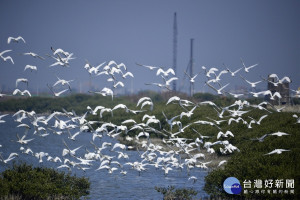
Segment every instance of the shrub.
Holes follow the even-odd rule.
[[[12,169],[8,169],[1,173],[0,178],[0,197],[1,199],[11,195],[15,196],[19,196],[23,199],[55,199],[59,198],[64,199],[79,199],[80,197],[88,195],[89,193],[90,184],[87,178],[82,177],[82,178],[77,177],[70,174],[66,174],[63,172],[59,172],[53,169],[46,168],[42,167],[38,167],[34,168],[30,165],[24,164],[13,164]]]
[[[167,188],[163,187],[155,187],[155,191],[156,189],[158,193],[159,192],[163,194],[163,199],[166,200],[191,200],[193,196],[197,195],[197,193],[194,189],[190,188],[183,188],[175,189],[175,187],[173,186],[168,186]]]

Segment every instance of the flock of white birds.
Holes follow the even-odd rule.
[[[220,145],[218,151],[223,154],[229,154],[240,150],[228,141],[235,135],[229,130],[223,130],[218,126],[222,123],[243,123],[246,128],[251,128],[254,124],[259,125],[269,114],[264,115],[257,119],[250,117],[246,119],[242,116],[252,109],[265,110],[269,113],[274,112],[280,112],[282,108],[276,108],[265,101],[257,105],[251,104],[247,101],[238,98],[244,95],[227,92],[226,88],[229,84],[221,84],[221,78],[227,74],[232,77],[236,77],[239,72],[249,73],[256,65],[246,66],[242,60],[242,67],[232,70],[224,66],[224,69],[202,67],[203,71],[189,78],[191,83],[195,83],[198,75],[203,72],[207,78],[205,84],[219,95],[230,95],[236,98],[235,104],[225,107],[221,107],[210,101],[194,102],[174,96],[167,101],[165,105],[177,104],[181,114],[173,117],[168,113],[162,112],[164,119],[158,119],[155,115],[150,115],[155,105],[150,97],[143,97],[138,100],[135,111],[122,104],[115,105],[112,109],[99,105],[92,109],[89,105],[84,115],[77,115],[74,111],[70,112],[62,108],[61,112],[57,111],[47,115],[38,114],[34,111],[21,110],[11,115],[18,124],[17,129],[23,128],[26,132],[21,135],[17,134],[15,142],[20,145],[20,152],[11,152],[7,158],[0,155],[0,162],[7,163],[19,156],[25,154],[35,157],[39,163],[48,162],[57,163],[57,169],[65,168],[71,171],[72,169],[87,170],[93,166],[97,166],[96,170],[105,170],[109,173],[119,173],[125,175],[130,170],[135,170],[139,174],[152,167],[162,170],[166,176],[170,170],[186,168],[188,172],[194,168],[207,168],[211,161],[205,161],[205,154],[213,154],[216,150],[213,146]],[[119,64],[114,61],[104,62],[97,66],[94,66],[87,61],[83,68],[93,77],[106,76],[108,85],[99,91],[91,91],[89,92],[108,96],[113,100],[115,88],[126,86],[121,79],[134,78],[133,73],[129,71],[124,63]],[[47,138],[51,133],[59,137],[64,134],[68,134],[68,140],[62,138],[61,142],[64,146],[60,155],[51,155],[45,150],[34,153],[30,147],[32,143],[41,138]],[[137,65],[155,72],[163,80],[159,83],[144,83],[159,87],[163,90],[170,90],[171,82],[179,80],[172,68],[167,69],[136,63]],[[70,61],[74,59],[73,54],[59,48],[55,49],[51,47],[52,54],[44,55],[54,61],[49,67],[58,66],[71,68]],[[195,140],[179,137],[190,126],[199,126],[203,127],[212,126],[216,128],[216,140],[212,142],[212,137],[204,136],[192,127],[193,132],[197,136]],[[132,115],[144,115],[140,121],[128,119],[119,124],[114,124],[110,122],[104,122],[102,117],[106,113],[110,113],[112,118],[115,110],[121,110]],[[72,80],[65,80],[57,76],[57,82],[47,85],[53,96],[57,97],[72,90]],[[139,151],[140,159],[128,163],[129,156],[127,151],[135,148],[119,143],[117,139],[120,134],[125,134],[127,142],[133,141],[143,147],[143,151]],[[192,115],[202,106],[211,106],[216,112],[216,119],[208,118],[191,121],[187,124],[182,123],[183,118],[191,119]],[[291,81],[288,77],[279,78],[275,73],[269,76],[276,78],[276,83],[262,77],[254,82],[248,80],[240,74],[241,79],[248,83],[251,88],[255,88],[259,83],[268,81],[276,86]],[[16,80],[16,88],[12,94],[6,94],[0,93],[0,97],[11,95],[31,96],[31,91],[19,89],[20,85],[28,86],[29,80],[23,77]],[[86,146],[79,146],[73,149],[69,147],[72,142],[77,140],[77,136],[83,134],[90,138],[90,147],[95,151],[88,151]],[[253,97],[269,96],[269,99],[282,98],[278,92],[273,93],[268,91],[252,92]],[[279,132],[266,134],[259,138],[252,139],[262,143],[266,137],[282,137],[290,134]],[[0,53],[1,60],[14,64],[13,58],[8,55],[12,50],[5,50]],[[152,133],[163,135],[162,145],[152,143],[151,138]],[[9,37],[7,43],[25,43],[24,39],[20,36],[15,38]],[[23,53],[23,55],[43,60],[47,58],[32,52]],[[276,149],[263,155],[279,154],[290,150],[282,149]],[[38,66],[26,65],[24,71],[38,71]],[[115,138],[114,143],[103,141],[104,136]],[[99,116],[99,121],[89,121],[88,116]],[[5,118],[9,114],[2,114],[0,118],[0,125],[5,122]],[[300,97],[300,91],[291,90],[295,97]],[[137,131],[136,137],[131,137],[127,134],[132,131]],[[189,175],[188,180],[196,182],[197,177]],[[7,144],[0,144],[0,150],[4,151]],[[300,124],[300,117],[293,115],[296,119],[296,123]],[[66,88],[57,92],[57,86]],[[223,165],[227,160],[223,160],[217,166]],[[105,154],[105,149],[110,151],[109,155]],[[162,125],[162,120],[166,122]]]

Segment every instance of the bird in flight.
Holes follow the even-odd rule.
[[[20,40],[24,42],[25,43],[26,43],[23,37],[19,36],[15,38],[13,37],[8,37],[8,40],[7,41],[9,45],[11,42],[16,42],[17,44]]]

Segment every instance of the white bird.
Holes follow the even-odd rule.
[[[223,94],[221,91],[230,84],[228,83],[219,89],[214,88],[213,86],[206,82],[205,82],[208,86],[217,92],[218,95],[219,93],[219,95]]]
[[[274,133],[269,134],[269,135],[281,137],[282,136],[289,135],[289,134],[282,132],[279,131]]]
[[[0,115],[0,123],[4,123],[5,121],[1,119],[4,117],[8,115],[9,114],[2,114],[4,115]]]
[[[24,78],[20,78],[16,80],[16,87],[18,87],[18,84],[21,82],[26,83],[28,88],[28,81],[29,83],[28,79]]]
[[[169,84],[173,81],[178,80],[178,78],[177,77],[173,77],[168,80],[164,79],[166,78],[162,76],[163,79],[165,83],[166,88],[167,87],[171,85]]]
[[[32,73],[32,71],[37,71],[37,67],[32,65],[26,65],[24,69],[25,72],[27,69],[30,69]]]
[[[93,109],[89,106],[87,106],[87,110],[93,115],[97,115],[98,110],[101,110],[106,107],[101,106],[97,106]]]
[[[218,167],[219,167],[225,163],[227,162],[227,160],[223,160],[219,162]]]
[[[31,97],[31,95],[29,91],[28,90],[20,91],[19,89],[15,89],[13,93],[13,95],[21,94],[19,95],[24,96],[26,94]]]
[[[256,124],[260,125],[261,121],[269,115],[263,115],[263,117],[262,115],[258,121],[249,116],[248,117],[255,121]]]
[[[57,81],[53,84],[52,88],[59,84],[63,85],[61,86],[68,85],[70,92],[71,90],[70,82],[74,81],[75,80],[71,80],[67,81],[63,79],[61,79],[57,76],[56,76],[58,80],[59,81]]]
[[[67,149],[63,149],[62,156],[64,156],[68,154],[72,156],[75,156],[77,150],[78,150],[83,146],[80,146],[72,150],[70,149],[64,140],[63,141],[63,142],[65,146]]]
[[[17,133],[16,135],[18,139],[19,140],[15,141],[21,144],[27,144],[31,141],[35,139],[34,138],[25,140],[25,139],[27,135],[25,133],[22,137],[21,139]]]
[[[25,43],[26,43],[23,37],[19,36],[18,37],[14,38],[16,37],[8,37],[7,43],[10,44],[12,42],[16,42],[17,44],[20,40],[24,42]]]
[[[163,116],[164,116],[166,121],[169,125],[170,126],[170,130],[172,131],[173,123],[174,120],[180,116],[178,115],[177,115],[173,117],[170,119],[169,120],[163,111],[162,112]]]
[[[246,72],[248,73],[249,72],[249,68],[250,69],[258,65],[259,64],[250,65],[252,66],[246,67],[246,66],[242,59],[241,60],[241,61],[245,71]]]
[[[121,70],[122,78],[126,79],[125,78],[128,76],[129,76],[133,78],[134,78],[134,76],[131,72],[127,72],[124,74]]]
[[[241,78],[249,84],[250,84],[252,88],[255,88],[257,84],[262,82],[263,81],[251,82],[247,80],[242,76],[240,75]]]
[[[188,73],[187,75],[186,71],[183,72],[190,78],[190,82],[193,83],[195,82],[195,78],[199,75],[199,73],[195,74],[192,78]]]
[[[289,151],[291,150],[280,149],[276,149],[266,154],[263,155],[267,155],[276,154],[274,153],[278,154],[282,154],[282,152]]]
[[[6,62],[8,60],[9,60],[13,63],[11,64],[14,64],[14,62],[12,58],[10,56],[4,57],[3,54],[7,53],[13,50],[5,50],[0,53],[0,58],[1,58]]]
[[[113,96],[114,94],[112,90],[106,87],[104,87],[100,92],[96,92],[88,91],[91,93],[101,94],[103,96],[111,95],[113,101]]]
[[[124,104],[119,104],[115,106],[114,107],[112,110],[113,111],[121,108],[122,109],[126,110],[124,111],[128,113],[129,111],[128,107]]]
[[[227,93],[231,95],[235,98],[240,98],[238,97],[245,95],[243,94],[236,94],[229,92]]]
[[[4,159],[0,153],[0,158],[2,161],[2,162],[6,163],[5,164],[14,159],[19,155],[16,153],[11,153],[7,159]]]
[[[222,64],[225,66],[228,71],[229,72],[230,72],[232,77],[234,77],[236,74],[237,73],[242,69],[244,68],[242,67],[234,71],[232,71],[227,67],[224,65],[226,64]]]
[[[139,99],[137,104],[136,107],[137,107],[144,101],[151,101],[152,102],[151,98],[149,97],[143,97]]]
[[[154,105],[152,101],[144,101],[141,106],[141,110],[144,106],[149,105],[150,107],[150,109],[152,112],[153,108]]]
[[[104,117],[103,116],[103,113],[106,112],[110,112],[112,117],[113,117],[113,112],[111,108],[103,108],[102,110],[101,108],[100,114],[100,118]]]
[[[74,141],[75,141],[75,137],[76,137],[82,132],[79,131],[75,133],[72,135],[69,130],[68,128],[68,132],[69,136],[68,138]]]
[[[45,60],[45,58],[40,56],[40,55],[37,54],[32,52],[26,52],[28,53],[23,53],[23,55],[27,55],[31,56],[35,58],[38,58],[42,60]]]
[[[223,137],[228,137],[228,135],[232,137],[234,137],[233,133],[230,131],[226,131],[226,133],[224,133],[221,131],[220,131],[217,136],[217,140],[218,139],[222,136]]]
[[[0,57],[3,57],[3,54],[13,51],[11,50],[5,50],[0,53]]]
[[[194,106],[192,109],[187,112],[183,112],[180,114],[180,118],[181,120],[183,116],[188,116],[186,117],[191,118],[191,115],[192,117],[194,110],[199,106]]]
[[[204,70],[207,77],[210,78],[210,75],[213,74],[216,76],[215,72],[220,71],[216,68],[211,68],[207,71],[206,67],[204,66],[202,66],[203,71]]]
[[[161,74],[166,77],[167,76],[171,73],[172,74],[175,76],[175,73],[173,69],[172,68],[168,68],[166,71],[161,68],[159,68],[156,73],[157,76]]]
[[[69,90],[70,89],[66,89],[56,93],[53,91],[52,87],[51,87],[47,84],[48,87],[55,97],[58,97],[65,92]]]
[[[282,99],[282,97],[279,92],[275,92],[272,94],[273,93],[269,90],[266,91],[265,90],[263,94],[266,96],[266,95],[270,95],[270,99],[272,100],[276,100],[275,99],[274,97],[276,97],[280,99],[281,97]]]
[[[258,137],[253,139],[249,139],[255,141],[256,140],[260,142],[263,142],[264,140],[269,134],[266,134],[262,136],[258,138]]]
[[[115,143],[112,149],[110,150],[113,151],[117,148],[119,148],[123,150],[127,149],[126,148],[126,145],[118,143]]]
[[[188,178],[188,180],[192,180],[194,182],[192,183],[196,183],[197,179],[197,178],[198,177],[192,176]]]
[[[116,83],[114,83],[113,87],[116,88],[119,86],[124,87],[125,86],[123,82],[119,81]]]
[[[135,64],[141,66],[142,66],[151,70],[158,68],[159,67],[145,65],[137,63]]]

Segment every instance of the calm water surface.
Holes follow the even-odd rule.
[[[190,176],[196,176],[198,179],[196,183],[188,180],[188,176],[186,169],[182,170],[171,170],[166,177],[161,169],[156,169],[152,166],[147,166],[147,171],[143,172],[139,175],[137,171],[132,170],[129,165],[124,165],[122,170],[129,172],[125,175],[120,174],[120,168],[109,175],[106,169],[95,171],[100,165],[100,161],[95,161],[89,170],[84,171],[73,168],[72,173],[78,176],[83,176],[88,177],[91,183],[91,188],[89,198],[94,199],[162,199],[163,196],[154,189],[155,186],[166,187],[172,185],[179,188],[186,187],[192,188],[198,192],[197,197],[206,197],[207,195],[203,190],[204,182],[204,178],[207,174],[207,170],[198,169],[194,169],[190,172]],[[32,128],[25,139],[36,138],[27,145],[23,145],[25,148],[30,147],[34,153],[41,152],[46,152],[53,157],[57,156],[62,158],[62,151],[64,147],[62,140],[64,139],[71,149],[73,149],[82,145],[83,147],[76,152],[76,155],[82,157],[86,153],[86,149],[90,151],[94,151],[93,146],[89,143],[92,138],[92,133],[82,133],[73,141],[67,138],[68,134],[56,135],[51,132],[48,137],[43,138],[33,134]],[[16,134],[18,133],[21,138],[24,133],[25,128],[15,128],[18,124],[10,115],[3,118],[7,123],[0,123],[0,142],[1,146],[0,149],[5,160],[11,152],[15,152],[21,155],[14,160],[18,161],[25,161],[36,166],[41,165],[47,167],[55,168],[61,164],[46,161],[46,158],[43,159],[43,163],[39,163],[37,158],[21,153],[20,148],[22,145],[13,141],[17,140]],[[141,161],[141,159],[138,151],[125,151],[129,155],[129,159],[112,159],[118,161],[122,164],[128,162]],[[95,143],[99,145],[104,141],[116,143],[117,141],[109,137],[104,137],[101,141],[96,138]],[[1,162],[0,165],[0,172],[6,169],[12,162],[5,164]],[[108,150],[103,152],[104,154],[111,155],[116,155],[115,153]],[[71,132],[77,132],[75,130]]]

